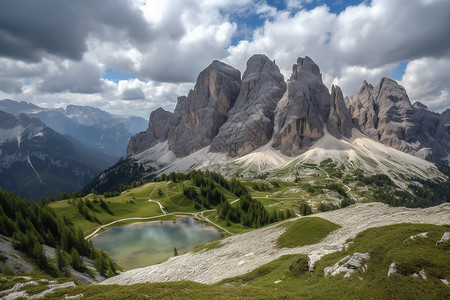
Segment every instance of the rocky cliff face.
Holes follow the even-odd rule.
[[[147,130],[131,138],[127,151],[127,157],[142,152],[160,142],[167,140],[170,150],[179,157],[184,157],[209,145],[217,134],[221,126],[227,121],[229,111],[233,106],[240,91],[241,82],[240,71],[219,61],[215,61],[199,74],[194,89],[189,92],[188,96],[179,97],[174,113],[168,112],[160,108],[150,114],[149,125]]]
[[[175,115],[179,118],[179,122],[171,133],[168,140],[170,149],[178,156],[186,156],[209,145],[218,132],[220,127],[227,121],[229,111],[234,104],[239,93],[241,84],[240,71],[219,61],[215,61],[199,74],[194,90],[191,90],[186,98],[180,98],[175,111]]]
[[[375,88],[365,82],[360,91],[349,99],[347,97],[347,104],[355,127],[368,136],[398,150],[409,153],[428,160],[435,161],[446,157],[450,152],[450,148],[448,143],[450,135],[445,128],[446,121],[444,117],[445,113],[441,115],[428,111],[426,107],[422,103],[417,103],[413,106],[410,101],[404,88],[391,79],[387,78],[382,78]]]
[[[391,79],[383,77],[375,87],[364,81],[360,91],[349,98],[344,98],[341,89],[337,86],[332,86],[331,95],[323,83],[319,67],[308,57],[298,59],[292,70],[292,74],[286,86],[278,67],[266,55],[254,55],[249,59],[241,82],[239,71],[223,63],[215,61],[198,75],[194,89],[189,92],[188,96],[179,97],[177,105],[173,113],[160,109],[151,113],[148,130],[131,138],[127,151],[128,157],[138,154],[162,142],[167,142],[168,149],[179,158],[187,156],[207,146],[210,152],[226,154],[231,157],[239,157],[249,153],[265,145],[269,145],[273,148],[288,156],[294,157],[306,151],[327,132],[339,139],[352,137],[352,128],[356,128],[369,137],[386,145],[431,161],[437,161],[448,157],[450,153],[450,110],[440,114],[431,112],[422,104],[416,103],[412,105],[404,88]]]
[[[330,109],[330,113],[327,124],[327,131],[334,136],[339,139],[343,137],[350,138],[352,135],[352,123],[350,115],[346,105],[345,104],[343,94],[339,86],[332,85]]]
[[[159,107],[156,111],[151,112],[148,125],[148,129],[146,131],[139,133],[132,137],[130,139],[127,150],[127,155],[133,155],[142,152],[160,142],[167,140],[168,134],[171,130],[176,118],[174,114],[165,110]]]
[[[287,97],[279,102],[276,110],[275,125],[272,147],[279,150],[286,155],[291,156],[295,156],[301,153],[324,135],[323,129],[328,120],[330,113],[330,95],[325,85],[323,84],[319,67],[308,57],[303,58],[299,57],[297,63],[293,67],[293,71],[288,84],[288,92]]]
[[[286,91],[286,84],[282,75],[279,69],[274,62],[264,55],[254,55],[248,60],[246,69],[243,75],[240,91],[234,106],[230,111],[228,120],[220,129],[211,144],[211,151],[227,153],[230,157],[240,156],[244,155],[268,143],[272,137],[274,124],[274,111],[278,102]]]

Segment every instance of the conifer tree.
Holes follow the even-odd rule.
[[[84,269],[84,265],[83,261],[78,252],[76,249],[77,248],[72,248],[71,251],[71,263],[73,268],[79,271],[83,271]]]

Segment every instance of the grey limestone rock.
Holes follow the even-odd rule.
[[[394,274],[396,274],[397,271],[395,262],[394,262],[390,264],[388,272],[387,277],[389,277]]]
[[[352,135],[352,124],[350,115],[346,106],[344,100],[343,94],[339,86],[332,85],[330,112],[327,124],[327,128],[328,132],[337,138],[341,138],[343,137],[350,138]]]
[[[448,156],[450,152],[450,119],[445,112],[440,114],[429,111],[425,105],[417,102],[413,106],[404,88],[390,78],[382,78],[375,88],[365,81],[360,91],[346,100],[352,120],[354,126],[371,138],[396,149],[432,161],[437,161]]]
[[[152,112],[149,119],[148,128],[146,131],[139,133],[132,137],[130,139],[127,150],[127,156],[135,155],[136,154],[142,152],[160,142],[167,140],[169,131],[172,129],[173,131],[173,124],[176,118],[174,114],[161,108],[159,108]]]
[[[286,84],[283,77],[275,63],[264,55],[254,55],[248,60],[246,70],[243,75],[240,93],[233,108],[229,112],[229,118],[221,128],[211,144],[211,150],[215,152],[222,152],[226,153],[230,156],[242,156],[264,145],[270,141],[273,133],[274,111],[278,102],[286,91]]]
[[[428,110],[428,107],[422,103],[418,101],[416,101],[413,105],[414,107],[420,109],[424,109]]]
[[[229,111],[234,104],[239,93],[241,84],[240,71],[219,61],[215,61],[199,74],[194,90],[191,90],[186,98],[179,99],[177,106],[174,113],[179,118],[179,122],[170,133],[168,141],[169,147],[177,156],[181,157],[186,156],[209,145],[218,132],[220,127],[227,121]]]
[[[437,241],[436,245],[440,245],[450,240],[450,232],[445,232],[442,237],[439,241]]]
[[[149,125],[146,131],[138,134],[131,138],[127,151],[127,156],[131,156],[137,154],[146,150],[158,143],[167,140],[170,149],[177,157],[184,157],[209,145],[218,132],[220,127],[227,121],[229,111],[233,106],[239,93],[241,84],[240,71],[226,64],[215,60],[204,70],[199,74],[194,89],[189,92],[188,96],[179,97],[176,107],[173,113],[164,110],[160,108],[152,112],[149,119]]]
[[[291,156],[299,155],[324,135],[323,129],[328,120],[330,112],[330,95],[328,90],[322,81],[319,67],[308,57],[303,58],[299,57],[297,63],[293,67],[293,72],[288,83],[288,91],[287,98],[279,101],[276,111],[274,133],[272,141],[272,147],[279,150],[286,155]]]
[[[367,266],[362,266],[362,261],[368,260],[370,257],[369,253],[361,253],[355,252],[351,257],[348,255],[333,265],[328,267],[324,267],[324,273],[325,277],[332,276],[336,275],[340,273],[346,273],[344,278],[348,278],[355,270],[360,269],[364,272],[367,268]]]

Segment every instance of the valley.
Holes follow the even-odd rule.
[[[139,222],[156,221],[173,223],[178,216],[188,216],[215,227],[225,235],[223,239],[195,247],[192,251],[174,256],[161,263],[127,271],[100,282],[107,285],[109,293],[95,285],[70,287],[54,291],[46,296],[51,299],[66,295],[83,295],[88,298],[101,296],[107,299],[124,299],[147,295],[155,298],[173,295],[190,298],[222,297],[226,295],[247,295],[264,299],[271,298],[331,294],[337,297],[363,295],[376,286],[388,295],[408,295],[422,293],[418,286],[425,287],[427,295],[449,293],[444,280],[450,276],[445,260],[449,241],[436,248],[436,241],[449,230],[450,206],[446,203],[438,205],[425,203],[411,188],[398,186],[388,176],[376,175],[365,176],[360,170],[352,173],[340,168],[331,160],[325,160],[317,164],[303,164],[304,172],[293,177],[291,181],[271,178],[263,179],[227,179],[216,173],[208,171],[163,174],[152,182],[141,181],[121,186],[118,191],[99,194],[94,191],[86,196],[52,202],[48,205],[58,217],[69,219],[80,228],[88,239],[109,229]],[[243,223],[221,213],[225,202],[231,207],[239,209],[247,196],[262,204],[269,216],[276,215],[277,219],[259,227],[257,222]],[[358,269],[348,278],[338,275],[325,279],[324,270],[346,256],[362,250],[370,252],[367,271]],[[368,246],[367,242],[358,242],[370,228],[380,229],[373,237],[380,241],[395,239],[403,241],[410,236],[429,232],[426,240],[411,244],[406,248],[400,243],[394,248]],[[410,207],[436,205],[428,208],[393,207],[377,202],[380,189],[400,199],[395,193],[402,191],[411,195]],[[389,258],[401,266],[401,274],[385,280],[389,267]],[[297,274],[288,271],[291,263],[301,257],[308,267]],[[417,279],[411,275],[423,269],[427,277]],[[432,260],[422,255],[434,251],[433,257],[442,257]],[[214,191],[215,196],[204,198],[205,193]],[[5,284],[16,277],[3,277]],[[448,171],[445,165],[439,168],[445,175]],[[214,198],[223,199],[216,203],[206,201]],[[392,232],[388,230],[392,224],[398,224]],[[436,201],[442,195],[434,191]],[[398,288],[398,284],[405,284],[408,288]],[[34,274],[33,279],[43,278],[38,274]],[[128,285],[121,289],[115,284]],[[402,253],[409,253],[407,261]],[[386,257],[381,263],[377,257]],[[420,187],[427,188],[424,180]],[[366,278],[369,283],[360,285]],[[126,249],[135,247],[130,243]],[[412,224],[433,224],[437,226]]]
[[[448,229],[450,206],[446,204],[425,209],[394,208],[381,203],[367,203],[354,205],[346,208],[299,218],[229,237],[198,250],[174,257],[161,264],[128,271],[102,282],[107,285],[82,285],[55,291],[47,296],[48,299],[58,299],[65,295],[73,296],[82,295],[87,298],[122,299],[133,299],[140,297],[163,299],[170,297],[205,299],[210,298],[238,298],[255,297],[263,299],[295,298],[299,297],[340,298],[419,297],[423,298],[448,297],[449,291],[444,279],[448,277],[448,241],[441,245],[435,245]],[[363,262],[366,267],[357,269],[347,278],[344,274],[326,275],[325,269],[349,255],[356,253],[369,253],[370,257]],[[326,220],[337,225],[325,232],[326,238],[315,240],[319,233],[304,230],[308,219],[324,220],[314,224],[315,229]],[[301,234],[303,240],[310,240],[305,244],[288,248],[276,246],[285,231],[295,235]],[[298,259],[311,263],[290,270],[293,262]],[[388,276],[390,266],[395,261],[398,271]],[[422,270],[427,278],[416,275]],[[291,223],[300,225],[282,227]],[[310,268],[314,264],[314,273]]]

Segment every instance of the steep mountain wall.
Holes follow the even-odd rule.
[[[382,78],[374,88],[365,81],[359,92],[346,100],[354,126],[369,137],[395,149],[432,161],[438,161],[447,157],[450,152],[450,136],[449,132],[450,124],[448,117],[449,112],[438,114],[430,111],[422,104],[418,103],[412,105],[404,88],[392,79]]]

